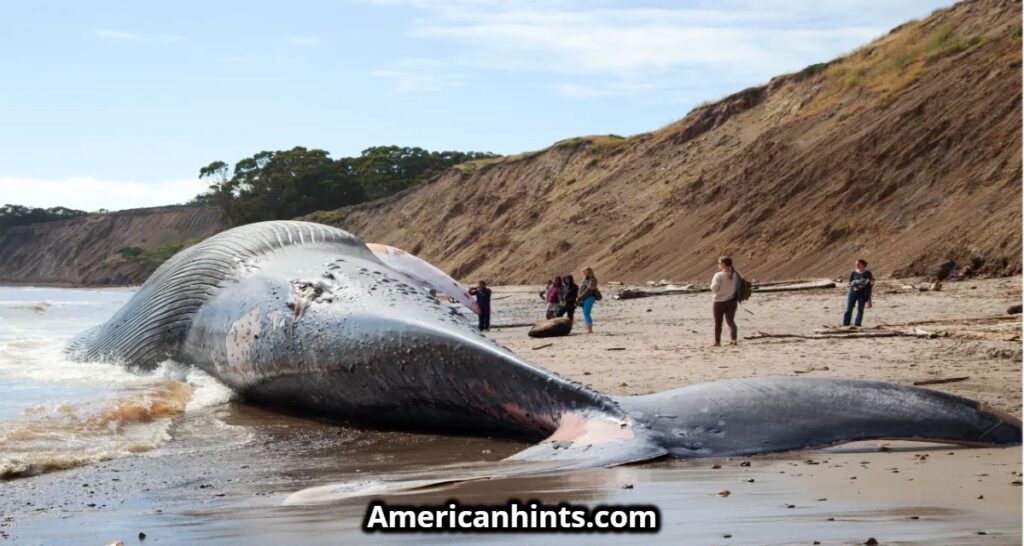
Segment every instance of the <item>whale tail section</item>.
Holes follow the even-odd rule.
[[[675,457],[740,456],[826,447],[856,441],[887,439],[920,441],[975,446],[1017,445],[1021,443],[1021,420],[975,401],[939,391],[885,382],[843,379],[783,377],[767,377],[722,381],[693,385],[662,393],[618,399],[622,408],[633,417],[647,424],[660,445]]]
[[[876,381],[816,378],[769,377],[703,383],[657,394],[617,398],[625,417],[594,411],[566,411],[556,432],[541,442],[501,461],[466,465],[380,479],[339,483],[302,490],[287,497],[285,504],[313,504],[354,497],[408,493],[468,481],[505,478],[628,464],[669,456],[680,458],[751,455],[827,447],[849,442],[881,439],[910,440],[976,446],[1020,445],[1021,441],[1021,420],[968,399],[933,390]]]

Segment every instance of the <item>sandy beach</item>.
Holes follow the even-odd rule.
[[[368,499],[354,499],[318,506],[280,506],[287,494],[315,485],[503,458],[525,447],[522,443],[494,439],[365,430],[317,419],[285,415],[235,402],[176,420],[170,432],[174,439],[153,451],[63,471],[0,482],[0,540],[13,544],[136,544],[142,531],[147,543],[276,544],[299,535],[306,544],[388,543],[413,544],[440,538],[435,535],[366,535],[359,529]],[[405,504],[439,503],[453,497],[464,503],[500,503],[512,498],[589,504],[654,504],[661,509],[662,531],[642,542],[668,544],[860,544],[873,537],[880,543],[1021,544],[1021,449],[971,449],[900,442],[868,442],[825,450],[760,457],[659,461],[624,467],[464,484],[433,491],[387,498]],[[614,286],[605,286],[606,299],[595,308],[596,334],[531,340],[522,325],[544,312],[536,287],[500,287],[495,290],[495,328],[490,334],[526,358],[602,391],[618,394],[648,393],[716,378],[798,374],[879,379],[903,383],[957,377],[969,379],[933,386],[1020,415],[1021,357],[1018,320],[1000,320],[996,326],[956,326],[959,337],[984,335],[1008,340],[898,337],[866,339],[743,338],[758,334],[804,334],[839,323],[843,294],[840,289],[755,295],[739,316],[741,344],[734,348],[711,348],[709,295],[700,294],[617,301]],[[939,293],[904,290],[905,281],[881,281],[864,326],[1004,315],[1006,306],[1020,299],[1020,278],[948,283]],[[444,542],[501,544],[630,543],[630,535],[550,535],[445,535]]]

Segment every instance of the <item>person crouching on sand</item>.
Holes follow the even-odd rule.
[[[483,280],[479,280],[477,286],[470,288],[469,293],[475,296],[480,311],[478,319],[478,327],[480,331],[490,330],[490,318],[491,310],[490,306],[491,300],[491,291]]]
[[[598,282],[592,269],[588,267],[583,270],[584,278],[579,287],[578,300],[582,307],[582,312],[588,335],[593,332],[593,321],[591,313],[594,304],[597,300],[599,293]]]
[[[724,318],[730,328],[730,345],[737,345],[737,327],[735,323],[735,316],[737,309],[737,302],[735,297],[737,289],[737,277],[731,257],[724,256],[719,258],[718,265],[720,271],[713,276],[710,287],[713,298],[713,307],[715,346],[721,346],[722,323]]]
[[[843,318],[843,327],[850,326],[851,318],[855,304],[858,309],[854,323],[855,327],[861,327],[865,305],[869,310],[872,306],[872,288],[874,283],[873,274],[867,268],[867,262],[863,259],[858,259],[855,263],[855,269],[849,273],[847,306]]]
[[[560,302],[560,306],[556,316],[559,317],[566,316],[573,322],[575,319],[574,315],[578,299],[579,288],[575,283],[572,275],[567,275],[563,277],[563,285],[559,296]]]

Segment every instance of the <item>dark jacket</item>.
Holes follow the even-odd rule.
[[[574,305],[577,303],[577,299],[579,287],[574,283],[571,284],[563,285],[559,292],[559,300],[564,305]]]
[[[870,270],[865,270],[863,274],[855,270],[853,270],[849,275],[849,291],[858,293],[858,295],[863,297],[864,301],[871,301],[872,296],[873,276]]]

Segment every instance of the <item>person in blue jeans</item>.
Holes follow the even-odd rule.
[[[578,300],[581,304],[585,326],[588,334],[593,332],[593,320],[591,314],[592,308],[597,299],[597,294],[599,293],[598,282],[592,269],[588,267],[583,270],[584,275],[584,279],[579,286],[578,296]]]
[[[867,268],[867,262],[863,259],[858,259],[855,263],[855,269],[849,274],[847,307],[843,319],[843,326],[849,327],[855,305],[857,310],[854,326],[861,327],[865,305],[869,310],[872,306],[872,288],[874,283],[873,274]]]

